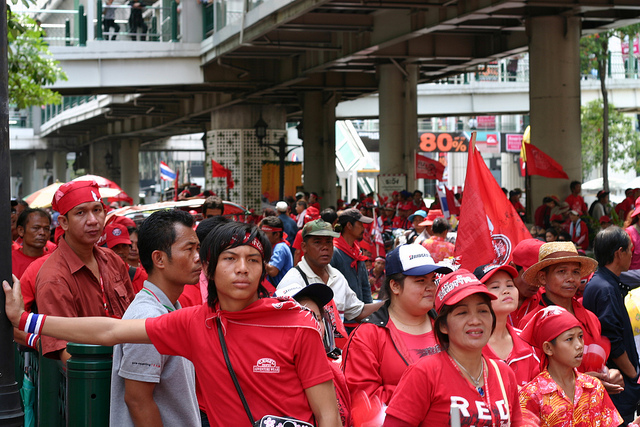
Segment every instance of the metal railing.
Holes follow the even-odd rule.
[[[170,42],[177,42],[179,38],[178,6],[176,2],[172,2],[170,7],[161,7],[161,0],[150,6],[145,6],[138,8],[120,4],[104,5],[101,0],[96,0],[96,16],[88,17],[84,5],[79,5],[78,10],[51,10],[47,9],[19,10],[13,13],[24,14],[41,21],[42,37],[50,46],[85,46],[88,38],[88,24],[93,25],[95,40],[120,40]],[[106,22],[106,16],[113,17],[112,22]]]
[[[471,84],[477,82],[497,82],[501,83],[518,82],[528,82],[530,70],[529,67],[529,55],[526,53],[493,61],[479,66],[477,71],[468,73],[464,73],[436,81],[435,84]],[[639,59],[632,56],[623,56],[620,52],[610,53],[607,70],[608,74],[607,79],[640,79],[640,66]],[[582,73],[581,78],[585,80],[598,79],[597,70],[594,69],[590,72]]]
[[[41,109],[41,115],[42,123],[47,122],[63,112],[70,109],[87,103],[96,99],[95,94],[90,96],[67,96],[63,97],[61,104],[55,105],[47,105]]]
[[[244,0],[202,0],[203,10],[203,38],[208,37],[214,33],[219,31],[227,25],[240,21],[242,17],[244,4]],[[263,2],[259,1],[257,2],[249,2],[248,6],[250,10]]]

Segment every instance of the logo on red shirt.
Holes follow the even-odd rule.
[[[270,358],[262,358],[257,361],[256,365],[253,366],[253,373],[280,373],[280,367],[276,365],[276,361]]]

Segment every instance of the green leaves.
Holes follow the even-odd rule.
[[[67,80],[65,73],[59,67],[59,63],[52,58],[44,38],[44,30],[32,19],[24,15],[16,15],[8,11],[8,87],[11,104],[16,104],[20,109],[36,105],[59,104],[62,98],[58,93],[44,87],[53,84],[60,79]]]
[[[626,172],[632,170],[640,173],[640,164],[637,154],[640,149],[640,135],[635,130],[631,118],[616,110],[614,106],[610,103],[609,118],[609,163],[613,169]],[[582,145],[582,153],[583,171],[587,172],[602,166],[602,140],[603,118],[603,103],[601,99],[592,101],[581,109]]]

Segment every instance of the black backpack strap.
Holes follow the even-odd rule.
[[[305,286],[309,286],[309,283],[307,275],[304,273],[298,265],[296,265],[295,268],[301,275],[305,283]]]
[[[244,408],[246,412],[252,426],[256,423],[253,417],[247,402],[243,393],[231,364],[228,354],[226,343],[222,329],[220,318],[216,318],[218,334],[222,350],[227,367],[231,377],[233,381],[237,392],[242,402]]]
[[[130,266],[128,271],[131,282],[133,282],[134,276],[135,278],[136,270],[138,269],[134,268],[136,267]]]

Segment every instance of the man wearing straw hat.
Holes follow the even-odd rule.
[[[52,208],[60,213],[58,219],[59,225],[64,231],[64,235],[59,241],[58,249],[44,262],[37,276],[35,285],[36,303],[40,313],[68,317],[91,316],[104,316],[121,318],[135,296],[133,290],[127,267],[113,251],[94,245],[102,237],[105,220],[105,209],[99,194],[99,187],[95,181],[72,181],[61,186],[54,195],[52,202]],[[42,337],[42,351],[45,356],[65,361],[70,357],[66,350],[66,341]]]

